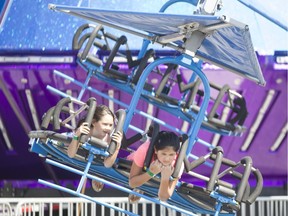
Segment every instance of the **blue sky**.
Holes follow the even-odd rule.
[[[76,28],[87,21],[64,14],[54,13],[48,9],[48,3],[59,4],[63,4],[75,6],[79,5],[85,7],[89,6],[100,9],[108,9],[125,10],[149,12],[158,12],[162,5],[168,0],[92,0],[35,0],[31,1],[23,0],[14,0],[4,22],[0,31],[0,49],[39,49],[41,50],[54,49],[66,50],[71,48],[71,41]],[[215,14],[218,15],[225,15],[249,25],[250,32],[255,50],[261,53],[270,54],[277,50],[288,50],[288,35],[286,31],[245,6],[236,0],[223,0],[223,9]],[[287,26],[288,18],[288,13],[287,0],[246,0],[246,2],[255,6],[269,16]],[[195,6],[184,3],[178,3],[167,9],[166,13],[191,14],[195,10]],[[129,48],[138,48],[132,46]]]
[[[249,25],[250,32],[255,49],[261,52],[272,52],[275,50],[288,50],[288,35],[287,31],[286,31],[262,16],[253,11],[249,9],[238,1],[232,0],[223,0],[224,6],[220,13],[226,14],[235,19]],[[287,0],[275,0],[271,1],[265,0],[249,0],[250,4],[257,6],[258,9],[265,12],[269,16],[275,19],[280,22],[287,27],[288,23],[288,9]]]

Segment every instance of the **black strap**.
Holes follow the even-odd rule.
[[[151,163],[154,150],[154,146],[156,139],[157,136],[159,132],[160,128],[159,124],[158,124],[154,122],[150,127],[153,127],[149,129],[153,129],[151,136],[151,141],[147,152],[146,155],[144,163],[144,171],[148,166],[149,168],[150,163]]]

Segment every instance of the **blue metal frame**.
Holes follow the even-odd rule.
[[[186,155],[188,156],[192,150],[194,144],[197,137],[198,132],[204,119],[206,109],[207,109],[210,97],[210,89],[209,82],[207,78],[203,72],[199,69],[199,65],[193,61],[193,57],[186,55],[181,55],[175,58],[169,57],[160,58],[151,63],[147,66],[143,72],[133,93],[131,101],[129,105],[124,104],[124,103],[113,98],[101,92],[94,89],[87,85],[87,80],[90,80],[91,75],[93,74],[91,71],[89,72],[84,85],[80,82],[58,71],[54,71],[54,73],[62,77],[71,81],[80,86],[82,86],[82,90],[87,88],[99,95],[116,103],[119,104],[127,109],[126,119],[122,130],[126,133],[133,117],[136,112],[146,116],[144,117],[148,117],[148,115],[141,111],[137,111],[136,107],[143,93],[144,89],[144,85],[147,78],[153,69],[159,65],[164,64],[170,63],[179,65],[189,69],[195,72],[201,80],[203,84],[205,94],[203,100],[202,105],[198,113],[193,121],[187,119],[191,125],[189,130],[187,134],[189,138],[189,142]],[[150,119],[155,121],[174,131],[182,133],[179,129],[169,125],[162,121],[159,121],[155,118],[151,116]],[[165,110],[165,106],[161,108]]]
[[[115,102],[119,103],[127,108],[126,120],[124,126],[124,131],[127,131],[136,109],[136,106],[140,99],[146,78],[154,67],[160,64],[170,63],[177,64],[195,71],[202,81],[204,86],[205,93],[203,102],[197,117],[191,126],[188,135],[190,138],[189,146],[186,153],[187,157],[191,157],[191,153],[193,146],[196,141],[208,145],[205,141],[200,140],[196,137],[200,128],[210,97],[210,89],[208,81],[206,77],[198,67],[198,65],[194,63],[192,57],[183,55],[176,58],[172,58],[170,57],[159,59],[148,66],[143,73],[135,89],[135,92],[132,98],[130,105],[127,105],[113,98],[111,98],[107,95],[88,86],[78,81],[58,71],[53,71],[58,75],[73,82],[78,85],[93,92],[102,94],[102,96]],[[117,179],[123,179],[120,181],[125,181],[118,173],[111,171],[114,169],[105,169],[104,167],[94,166],[88,160],[88,164],[75,162],[72,158],[69,161],[84,169],[83,173],[77,170],[77,174],[82,175],[78,188],[76,192],[59,186],[53,185],[51,183],[40,180],[40,182],[56,189],[76,195],[84,198],[88,198],[86,196],[79,193],[80,188],[82,188],[83,181],[87,177],[101,182],[126,192],[134,194],[154,202],[162,205],[162,202],[158,200],[152,199],[148,196],[137,193],[120,186],[115,186],[114,184],[97,177],[87,174],[90,168],[99,174],[104,173],[105,175],[112,176]],[[170,199],[174,202],[172,204],[180,206],[187,202],[186,207],[192,204],[190,203],[178,194],[174,193]],[[47,86],[47,88],[64,97],[70,96],[55,89],[53,87]],[[207,211],[202,209],[199,207],[193,205],[191,207],[195,212],[207,213]],[[72,171],[68,166],[57,163],[58,166],[67,170]],[[59,157],[68,159],[68,156],[61,153],[57,153],[57,149],[56,152]],[[147,191],[151,191],[152,189],[145,186],[139,187]],[[178,211],[182,211],[176,207],[174,205],[172,208]],[[51,155],[56,153],[46,149]],[[47,161],[53,165],[57,164],[49,160]],[[153,192],[156,197],[157,195],[157,190]],[[92,72],[87,75],[92,77]],[[171,207],[170,205],[163,205],[167,207]],[[233,214],[222,214],[225,215],[235,215]],[[205,164],[207,165],[211,167],[211,164]],[[220,211],[220,208],[217,213],[217,216]],[[140,114],[141,111],[136,111]],[[151,120],[156,120],[155,118]],[[118,209],[116,210],[123,211]]]
[[[127,109],[126,120],[124,124],[124,131],[126,132],[134,114],[134,111],[140,99],[145,82],[145,81],[152,70],[157,66],[161,64],[165,64],[170,63],[179,65],[185,67],[194,71],[199,77],[202,81],[204,88],[205,96],[204,94],[203,102],[198,114],[192,124],[187,134],[189,138],[189,142],[187,150],[187,156],[191,151],[202,122],[204,119],[205,112],[208,106],[210,95],[210,89],[208,80],[205,75],[198,67],[194,62],[191,56],[185,55],[181,55],[176,58],[168,57],[158,59],[148,65],[143,72],[135,89],[129,108]]]
[[[176,3],[182,2],[194,5],[195,6],[197,6],[198,0],[170,0],[168,1],[163,5],[159,11],[160,12],[164,12],[167,8]]]
[[[48,6],[52,10],[62,12],[96,22],[103,25],[117,29],[121,31],[133,34],[172,49],[191,55],[195,55],[196,57],[228,70],[246,78],[252,80],[261,85],[265,85],[266,83],[264,78],[254,50],[248,26],[232,18],[226,16],[196,15],[187,15],[159,13],[149,13],[126,11],[104,10],[92,8],[80,8],[71,6],[55,5],[52,4]],[[185,26],[188,27],[194,23],[197,24],[203,31],[203,41],[198,45],[195,44],[196,47],[188,45],[185,49],[180,45],[185,45],[179,38],[179,36],[184,37],[188,36],[186,32],[182,32],[181,27]],[[200,39],[192,33],[188,38],[189,42],[195,39]],[[142,25],[144,19],[149,20],[147,25]],[[168,36],[170,43],[163,36]],[[230,59],[231,54],[236,58]],[[148,24],[153,23],[153,25]]]
[[[156,118],[136,109],[138,103],[142,96],[146,94],[144,87],[146,79],[154,68],[162,64],[175,64],[189,69],[195,73],[192,79],[197,75],[200,79],[204,88],[204,95],[201,107],[198,113],[193,115],[194,119],[189,121],[190,127],[187,133],[189,140],[186,152],[187,158],[192,157],[191,152],[196,141],[198,141],[211,149],[211,145],[199,139],[197,136],[205,117],[205,112],[208,106],[210,95],[210,88],[208,79],[202,71],[199,63],[194,62],[192,56],[186,54],[182,54],[176,57],[166,57],[157,59],[147,66],[141,75],[137,84],[133,89],[126,83],[119,82],[104,76],[102,67],[96,67],[88,63],[84,65],[80,64],[84,69],[88,71],[87,77],[84,84],[58,71],[54,71],[55,74],[69,80],[82,87],[79,95],[77,99],[80,101],[86,89],[93,92],[126,108],[127,111],[126,118],[123,128],[125,134],[130,126],[131,129],[137,130],[135,126],[131,126],[131,122],[135,113],[142,115],[176,132],[183,133],[178,129]],[[92,201],[120,212],[130,215],[135,215],[135,214],[112,205],[100,202],[90,197],[85,195],[80,192],[86,178],[92,179],[98,181],[125,192],[133,194],[185,214],[190,215],[195,215],[191,210],[203,214],[226,215],[234,216],[234,213],[230,213],[220,214],[222,203],[229,203],[233,205],[237,204],[234,199],[228,198],[214,191],[209,195],[216,199],[217,203],[215,211],[211,212],[193,204],[182,197],[175,191],[167,203],[133,191],[125,187],[96,176],[87,173],[92,170],[96,175],[108,177],[113,180],[124,183],[129,187],[127,177],[120,174],[112,168],[106,168],[102,165],[98,165],[92,164],[94,156],[94,154],[106,154],[90,146],[86,146],[89,151],[88,162],[82,162],[70,158],[51,144],[46,145],[42,145],[40,140],[32,142],[32,150],[41,154],[50,154],[58,159],[69,162],[84,170],[82,171],[49,159],[45,161],[50,164],[74,173],[79,174],[81,178],[76,191],[71,190],[48,182],[40,179],[39,182],[51,187]],[[95,74],[99,79],[112,84],[120,89],[124,89],[133,95],[129,105],[113,98],[89,86],[88,86],[90,79]],[[137,58],[143,57],[154,35],[150,34],[143,40],[142,47]],[[188,0],[169,0],[159,11],[164,12],[170,6],[178,2],[186,2],[194,5],[196,1]],[[157,197],[157,189],[148,187],[146,184],[139,188]],[[47,88],[63,96],[67,97],[67,95],[47,85]],[[266,83],[257,69],[259,81],[260,85]],[[208,19],[214,20],[215,24],[219,24],[218,18],[212,16]],[[243,35],[246,40],[249,45],[249,32]],[[88,9],[76,14],[85,17],[84,15]],[[65,10],[65,6],[55,6],[61,10]],[[233,27],[242,29],[243,26],[240,27],[235,25]],[[169,108],[161,107],[164,110],[169,110]],[[254,50],[248,50],[250,55]],[[178,116],[186,120],[184,116]],[[139,35],[135,30],[135,35]],[[74,8],[76,11],[81,9]],[[202,57],[206,58],[203,53]],[[199,17],[197,19],[201,21]]]
[[[127,177],[119,173],[113,168],[107,168],[102,165],[92,164],[94,157],[94,153],[98,151],[96,147],[90,146],[88,147],[89,151],[89,154],[87,162],[83,161],[79,161],[76,159],[70,158],[65,154],[55,147],[52,140],[48,139],[46,143],[42,143],[40,139],[33,139],[30,143],[32,147],[30,148],[36,153],[41,154],[44,152],[52,156],[52,159],[46,159],[46,162],[49,164],[68,171],[77,174],[81,177],[76,190],[69,189],[59,185],[40,179],[37,181],[40,183],[58,190],[69,193],[73,195],[81,197],[96,203],[115,210],[129,215],[138,215],[123,209],[119,208],[119,207],[98,201],[97,198],[93,198],[81,193],[81,190],[84,185],[84,182],[87,178],[101,182],[114,188],[120,190],[124,192],[133,194],[155,203],[174,210],[178,212],[182,213],[186,215],[196,216],[195,212],[203,214],[213,214],[227,216],[234,216],[235,214],[226,213],[220,214],[219,213],[221,209],[219,208],[216,213],[201,208],[188,201],[175,192],[172,196],[167,202],[163,202],[158,199],[152,197],[157,197],[158,189],[153,187],[152,188],[146,185],[142,186],[139,188],[152,195],[151,197],[147,195],[141,194],[127,188],[129,187]],[[113,176],[112,180],[115,182],[120,182],[127,186],[127,187],[119,185],[104,179],[88,173],[92,170],[93,172],[103,176]],[[61,160],[67,164],[67,161],[75,166],[79,168],[79,169],[74,168],[56,161],[53,159]]]

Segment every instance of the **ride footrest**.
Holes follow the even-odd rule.
[[[235,211],[239,211],[240,210],[240,206],[238,202],[235,199],[236,195],[235,191],[231,190],[232,189],[225,188],[224,193],[223,190],[218,187],[216,187],[216,189],[210,193],[210,197],[214,198],[217,201],[215,206],[216,214],[220,212],[223,205],[224,204],[228,205],[227,206]],[[229,191],[226,190],[228,189]]]

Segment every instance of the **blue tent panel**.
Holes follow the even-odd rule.
[[[102,10],[90,8],[56,5],[49,5],[50,9],[66,13],[118,29],[140,36],[151,39],[154,42],[169,46],[169,47],[177,45],[177,50],[182,51],[188,54],[193,55],[208,62],[245,77],[261,85],[265,85],[265,81],[256,56],[251,39],[248,26],[235,20],[222,16],[198,15],[184,15],[160,13],[151,13],[124,11]],[[184,37],[190,41],[191,46],[186,44],[183,40]],[[164,38],[169,40],[163,40]]]

